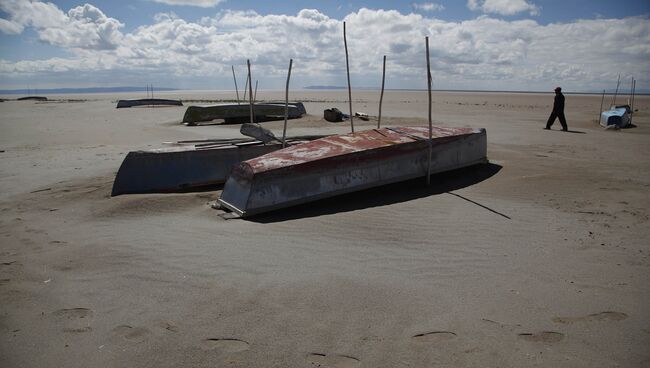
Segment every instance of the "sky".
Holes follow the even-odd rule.
[[[292,1],[244,0],[196,0],[68,1],[0,0],[0,89],[141,86],[148,85],[186,89],[233,89],[232,69],[234,65],[240,87],[245,81],[247,60],[251,61],[253,80],[259,80],[260,89],[284,89],[290,59],[294,59],[290,86],[297,89],[312,85],[346,86],[347,82],[342,22],[346,24],[352,86],[360,89],[381,86],[382,58],[386,54],[386,88],[425,89],[426,85],[425,37],[429,36],[430,58],[433,83],[435,89],[548,91],[559,85],[566,91],[591,92],[615,89],[619,73],[625,86],[634,76],[639,90],[650,88],[650,0],[451,0],[423,1],[310,0]]]

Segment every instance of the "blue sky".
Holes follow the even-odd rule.
[[[394,9],[404,13],[413,12],[428,13],[413,7],[413,3],[434,3],[444,6],[443,10],[432,12],[442,19],[453,21],[471,19],[482,13],[469,10],[465,0],[411,1],[378,0],[366,1],[305,0],[293,1],[243,0],[228,0],[210,8],[170,5],[147,0],[123,1],[91,1],[49,1],[66,10],[87,3],[93,4],[104,11],[107,15],[121,20],[126,26],[126,32],[147,23],[158,13],[172,11],[187,20],[196,20],[224,9],[241,10],[254,10],[260,14],[295,14],[302,9],[316,9],[333,18],[341,19],[346,15],[361,8],[378,9]],[[541,8],[540,14],[532,18],[543,24],[554,22],[566,22],[578,19],[591,19],[600,17],[619,18],[650,13],[650,1],[644,0],[541,0],[532,2]],[[509,19],[521,19],[530,17],[526,12],[506,17]],[[0,13],[3,18],[6,14]]]
[[[1,0],[0,5],[0,88],[55,87],[155,84],[183,88],[230,88],[227,73],[231,65],[241,68],[249,58],[260,72],[261,87],[280,88],[289,56],[298,63],[294,83],[299,87],[312,84],[343,84],[345,75],[341,73],[342,21],[348,22],[354,84],[362,87],[375,86],[382,53],[389,57],[388,86],[395,88],[422,88],[421,67],[424,35],[431,37],[435,82],[439,88],[462,89],[546,89],[546,85],[563,84],[578,91],[598,90],[609,86],[619,72],[628,77],[635,76],[642,87],[650,74],[650,1],[554,0],[361,1],[139,0],[129,2],[90,0],[86,2],[70,1]]]

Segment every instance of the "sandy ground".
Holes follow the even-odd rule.
[[[189,193],[109,196],[114,175],[127,151],[159,146],[162,141],[238,136],[238,126],[181,126],[182,107],[114,109],[117,98],[140,97],[126,94],[49,96],[54,102],[1,101],[0,105],[0,367],[649,367],[650,351],[650,97],[636,97],[635,128],[611,132],[596,125],[601,96],[566,95],[570,133],[542,130],[553,100],[553,94],[435,93],[433,107],[435,124],[487,128],[490,164],[436,176],[429,188],[422,179],[322,201],[247,220],[223,220],[210,206],[221,189]],[[346,91],[295,91],[291,98],[305,101],[310,116],[290,122],[289,134],[343,133],[349,129],[346,123],[334,124],[321,120],[322,109],[335,106],[347,112]],[[385,122],[392,125],[426,125],[426,92],[386,92],[384,108]],[[353,110],[376,115],[378,92],[355,92]],[[158,96],[198,100],[232,98],[230,93],[170,92]],[[257,92],[260,99],[282,99],[282,92]],[[281,122],[268,122],[263,125],[281,135]],[[376,123],[356,121],[358,130]]]

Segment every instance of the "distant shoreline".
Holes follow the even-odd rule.
[[[62,88],[40,89],[22,89],[0,90],[0,94],[8,94],[12,95],[19,94],[29,95],[52,94],[72,94],[95,93],[108,93],[131,92],[147,92],[147,87],[136,87],[126,86],[124,87],[98,87],[76,88]],[[153,92],[167,91],[175,91],[181,89],[164,87],[154,87]]]
[[[55,94],[75,94],[108,93],[147,92],[146,87],[90,87],[86,88],[64,88],[42,89],[22,89],[0,90],[0,95],[32,95]],[[473,93],[505,93],[528,94],[552,94],[554,91],[531,91],[509,90],[476,90],[454,89],[433,89],[432,92]],[[294,89],[294,91],[300,90],[315,91],[339,91],[348,88],[339,86],[307,86],[300,89]],[[158,92],[181,91],[205,91],[200,89],[185,89],[164,87],[154,88],[154,93]],[[564,94],[573,95],[602,95],[602,92],[563,91]],[[419,92],[426,91],[426,89],[402,88],[387,88],[386,91],[408,91]],[[353,87],[353,90],[360,91],[379,91],[379,87]],[[650,91],[635,92],[636,95],[650,95]],[[606,91],[604,94],[610,96],[615,94],[615,91]],[[618,91],[618,95],[624,96],[630,93]],[[204,90],[207,91],[233,91],[230,89],[224,89],[222,90]],[[276,89],[271,89],[268,91],[273,91]]]
[[[535,94],[555,93],[552,91],[532,91],[510,90],[488,90],[454,89],[432,89],[432,92],[450,92],[473,93],[512,93]],[[303,90],[336,90],[347,89],[347,87],[337,86],[305,86]],[[603,95],[602,91],[599,92],[563,91],[564,94],[596,95]],[[385,88],[385,91],[428,91],[425,89],[402,88]],[[352,90],[375,91],[373,90],[379,91],[380,87],[353,87]],[[650,95],[650,91],[638,92],[637,90],[636,95]],[[606,91],[604,95],[614,95],[616,91]],[[621,92],[619,89],[618,95],[629,95],[625,91]]]

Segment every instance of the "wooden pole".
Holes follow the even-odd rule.
[[[247,73],[247,77],[245,83],[245,89],[243,95],[243,101],[245,102],[247,98],[246,96],[248,87],[249,76]]]
[[[630,124],[632,124],[633,117],[634,113],[634,106],[635,92],[636,80],[633,79],[632,86],[632,90],[631,105],[630,107],[631,111],[630,120]]]
[[[236,95],[238,106],[240,103],[240,102],[237,83],[235,72],[234,69],[234,65],[231,65],[235,88],[236,90]]]
[[[282,147],[285,148],[286,146],[286,132],[287,128],[288,112],[288,103],[289,87],[292,65],[292,59],[290,59],[290,63],[289,66],[287,79],[285,93],[285,110],[284,123],[282,141]]]
[[[636,80],[634,79],[633,81],[632,94],[631,109],[634,111],[633,109],[635,101],[635,96]]]
[[[250,91],[252,91],[252,82],[251,71],[250,60],[247,59],[248,75],[249,90],[250,111],[250,123],[254,123],[254,114],[253,99],[253,95]]]
[[[599,111],[598,120],[597,120],[600,125],[601,114],[602,112],[602,108],[604,100],[605,94],[605,90],[604,88],[601,100],[601,103]]]
[[[351,89],[350,77],[349,66],[349,60],[347,44],[346,35],[346,22],[343,22],[343,28],[344,42],[346,58],[347,81],[348,83],[349,105],[349,116],[351,127],[351,132],[354,133],[353,112],[352,112]]]
[[[627,104],[631,106],[632,93],[634,81],[634,80],[633,76],[631,79],[631,83],[630,87],[631,85],[630,93],[628,97],[628,102]]]
[[[619,73],[618,78],[617,85],[615,93],[613,97],[612,102],[610,105],[610,107],[614,106],[615,108],[615,103],[618,91],[620,84],[620,75]]]
[[[384,90],[385,82],[385,75],[386,59],[386,55],[384,55],[383,58],[382,80],[381,92],[380,96],[379,107],[378,119],[377,128],[379,129],[380,127],[382,111],[382,106]]]
[[[427,174],[427,185],[431,184],[430,183],[431,161],[432,159],[432,108],[431,85],[431,81],[432,81],[430,69],[429,43],[429,38],[425,36],[426,47],[427,69],[427,75],[428,97],[428,112],[429,134],[429,149],[428,153]]]
[[[154,97],[154,91],[153,84],[151,84],[151,98],[153,101]],[[152,105],[150,106],[155,107],[155,104],[154,106],[153,102],[152,100]]]
[[[253,100],[256,101],[256,96],[258,84],[258,80],[256,80],[255,89]]]

